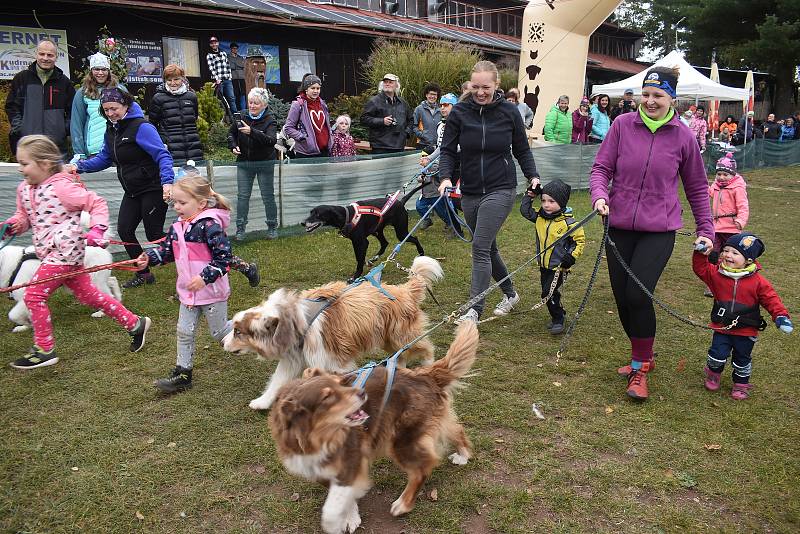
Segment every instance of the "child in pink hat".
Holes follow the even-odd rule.
[[[741,232],[747,224],[749,215],[749,206],[745,180],[737,171],[737,164],[732,153],[728,152],[716,163],[716,176],[714,182],[709,186],[708,190],[711,202],[715,233],[715,237],[710,261],[716,264],[721,249],[731,236]]]

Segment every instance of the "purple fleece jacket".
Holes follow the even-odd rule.
[[[707,177],[699,148],[692,132],[680,123],[677,114],[652,134],[637,112],[618,116],[604,139],[593,164],[590,179],[590,186],[592,206],[599,199],[605,199],[610,207],[610,226],[619,229],[652,232],[674,231],[682,227],[682,209],[678,195],[678,181],[680,177],[695,220],[697,235],[714,240],[714,227],[707,195],[708,188]]]
[[[304,155],[315,155],[321,153],[318,147],[307,104],[302,96],[298,96],[292,103],[286,119],[285,128],[285,132],[287,136],[295,140],[294,151]],[[330,128],[329,113],[328,108],[324,100],[320,98],[320,102],[325,116],[325,122]],[[331,129],[330,139],[333,133]]]

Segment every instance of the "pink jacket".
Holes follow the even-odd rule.
[[[731,180],[724,184],[716,180],[708,187],[708,192],[711,199],[712,213],[716,233],[739,233],[747,224],[749,216],[749,207],[745,179],[737,173]]]
[[[701,149],[705,149],[706,145],[707,125],[705,118],[701,118],[693,116],[689,124],[689,128],[694,134],[700,145]]]
[[[87,189],[69,173],[62,172],[53,175],[38,185],[30,185],[22,180],[17,189],[17,209],[11,220],[22,225],[21,233],[32,227],[33,242],[37,255],[43,263],[59,265],[83,265],[85,246],[84,231],[80,224],[81,212],[85,211],[90,214],[90,227],[97,225],[108,226],[108,208],[105,200],[94,192]]]
[[[179,220],[173,224],[175,238],[172,243],[177,273],[177,279],[176,288],[180,302],[186,305],[202,305],[226,301],[231,293],[227,272],[222,274],[215,282],[206,285],[198,291],[194,292],[187,290],[186,286],[193,277],[200,274],[212,261],[212,252],[207,242],[198,242],[186,241],[185,237],[190,228],[195,223]],[[230,211],[212,208],[205,210],[193,218],[194,222],[209,218],[215,220],[224,230],[230,222]]]

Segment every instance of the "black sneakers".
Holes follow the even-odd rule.
[[[432,226],[433,224],[433,220],[432,222],[431,218],[426,218],[419,224],[419,228],[417,228],[421,231],[426,229]]]
[[[34,346],[28,355],[19,358],[10,364],[13,368],[21,370],[27,370],[42,367],[50,366],[56,364],[59,360],[53,348],[48,352],[44,352],[40,347]]]
[[[178,366],[176,366],[169,377],[160,379],[154,381],[154,386],[162,392],[167,393],[174,393],[186,390],[192,387],[192,369],[188,369]]]
[[[153,274],[148,272],[149,273],[137,273],[134,277],[123,284],[123,288],[127,289],[132,288],[139,287],[146,284],[151,284],[155,283],[155,278]]]
[[[151,326],[151,319],[148,317],[144,317],[140,316],[138,319],[136,324],[133,329],[128,332],[132,339],[130,347],[130,352],[138,352],[144,346],[146,335]]]

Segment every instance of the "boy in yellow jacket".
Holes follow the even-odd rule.
[[[534,179],[521,203],[520,210],[523,216],[534,223],[536,232],[535,253],[538,254],[556,241],[577,223],[571,215],[572,211],[567,205],[571,191],[570,186],[558,179],[554,180],[543,186],[540,185],[538,179]],[[547,297],[557,270],[562,270],[561,275],[547,305],[552,320],[547,326],[548,331],[555,336],[564,332],[565,311],[561,304],[561,295],[559,290],[569,270],[583,251],[585,243],[584,229],[580,228],[566,238],[561,240],[537,258],[541,276],[542,298]],[[537,196],[541,196],[541,207],[538,211],[532,207],[533,199]]]

